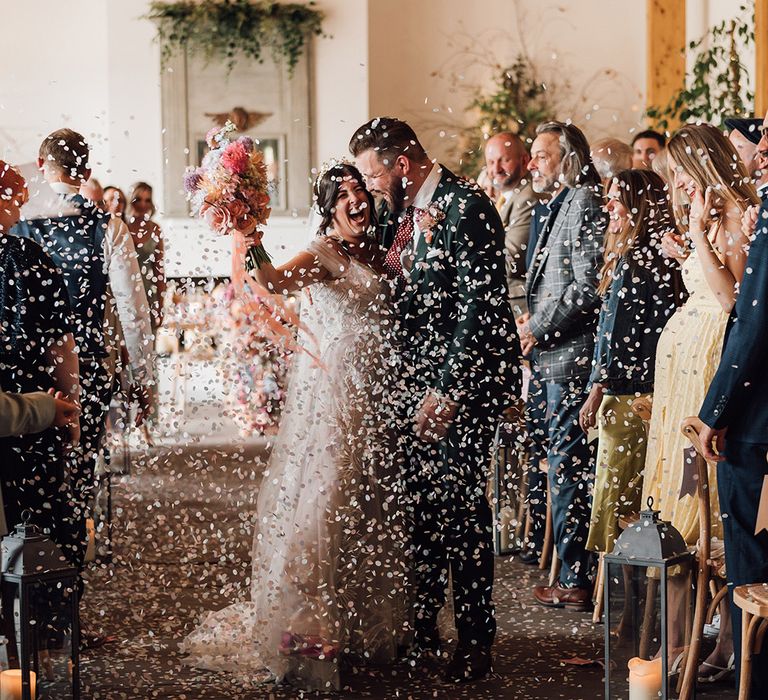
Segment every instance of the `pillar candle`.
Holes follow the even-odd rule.
[[[12,669],[0,672],[0,700],[22,700],[23,696],[22,691],[22,675],[20,669]],[[35,698],[36,681],[36,677],[34,672],[30,670],[30,697]]]
[[[662,657],[649,661],[636,657],[629,660],[628,664],[629,672],[629,700],[656,700],[661,697],[662,681]]]

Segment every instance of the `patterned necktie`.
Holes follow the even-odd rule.
[[[393,278],[404,277],[401,259],[402,252],[412,239],[414,232],[414,225],[413,206],[408,206],[404,212],[397,229],[393,242],[386,255],[384,261],[384,268]]]
[[[506,195],[502,193],[503,194],[500,194],[495,204],[496,208],[498,212],[501,212],[507,200],[507,199]]]

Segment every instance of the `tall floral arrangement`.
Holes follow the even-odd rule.
[[[255,243],[247,248],[246,261],[250,269],[272,261],[261,243],[262,233],[261,229],[266,223],[270,214],[267,171],[263,155],[255,146],[254,140],[247,136],[235,137],[236,127],[228,120],[224,126],[211,129],[205,137],[210,150],[204,157],[200,167],[187,169],[184,179],[184,187],[192,207],[192,213],[202,218],[212,230],[221,235],[239,234],[250,239]]]

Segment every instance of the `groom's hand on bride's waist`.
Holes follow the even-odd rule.
[[[430,443],[438,442],[446,436],[458,411],[459,404],[433,390],[429,390],[425,396],[414,420],[414,429],[417,436],[420,440]]]

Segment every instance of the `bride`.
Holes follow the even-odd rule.
[[[339,689],[339,658],[386,664],[394,659],[405,630],[405,567],[394,429],[393,380],[398,376],[390,323],[389,284],[383,273],[383,258],[371,234],[375,205],[356,167],[337,162],[319,175],[313,190],[322,220],[315,241],[281,268],[264,265],[253,274],[262,285],[277,293],[296,292],[312,286],[306,293],[300,318],[319,346],[319,363],[306,353],[296,353],[280,427],[259,494],[252,557],[251,600],[214,612],[181,643],[189,664],[253,678],[285,680],[307,689]],[[298,341],[309,345],[309,333]]]

